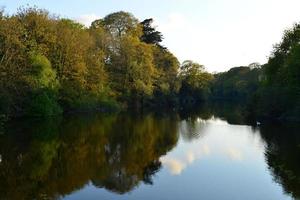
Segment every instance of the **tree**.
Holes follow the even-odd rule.
[[[102,22],[104,26],[107,31],[115,38],[119,38],[125,35],[130,34],[135,35],[139,35],[141,34],[141,30],[137,19],[130,13],[122,11],[114,13],[113,13],[106,16],[103,20],[97,22]],[[98,21],[94,22],[94,26],[98,23],[96,22]]]
[[[22,115],[36,112],[40,115],[53,115],[55,106],[62,107],[64,111],[75,110],[102,110],[108,107],[118,108],[116,101],[124,106],[129,105],[142,106],[149,102],[157,104],[161,102],[169,102],[175,99],[180,86],[180,82],[177,77],[179,64],[175,56],[166,49],[161,47],[162,35],[152,25],[152,19],[148,19],[141,23],[131,14],[123,11],[110,14],[102,19],[95,20],[89,28],[75,21],[51,15],[48,11],[42,9],[22,7],[13,16],[0,14],[0,90],[0,109],[1,115]],[[49,104],[49,110],[43,110],[43,104]]]
[[[231,68],[229,71],[221,73],[215,74],[215,78],[212,87],[212,98],[222,100],[246,101],[256,92],[259,86],[260,82],[260,77],[262,73],[262,69],[255,67],[251,67],[252,66],[257,66],[257,64],[251,64],[250,63],[250,67],[245,67],[244,66]]]
[[[59,87],[59,83],[56,78],[56,74],[54,70],[51,66],[50,62],[45,56],[41,55],[37,55],[33,54],[31,57],[31,67],[26,78],[31,89],[27,103],[25,110],[26,110],[26,115],[37,116],[41,117],[42,116],[50,116],[60,114],[62,111],[60,107],[57,102],[57,94]]]
[[[171,52],[166,49],[157,46],[153,46],[154,64],[156,68],[156,74],[154,80],[154,100],[156,104],[164,106],[169,106],[167,105],[173,106],[177,104],[177,97],[180,87],[180,81],[178,78],[178,73],[180,65],[179,61]]]
[[[109,67],[109,71],[111,80],[112,87],[117,93],[120,98],[128,102],[132,101],[132,103],[138,106],[143,103],[144,98],[150,96],[153,90],[153,77],[155,70],[153,63],[153,56],[151,46],[141,42],[138,37],[130,36],[123,37],[120,43],[120,49],[119,53],[111,55],[111,63]]]
[[[299,58],[300,54],[300,24],[295,24],[292,28],[285,31],[282,41],[279,44],[275,45],[273,52],[269,59],[267,64],[263,67],[264,71],[264,80],[258,92],[255,97],[255,104],[258,104],[255,110],[257,115],[263,118],[287,119],[291,120],[300,119],[300,80],[299,82],[300,72]]]
[[[53,67],[56,69],[59,80],[61,84],[61,89],[60,94],[61,102],[68,108],[73,108],[79,106],[83,103],[81,97],[85,96],[85,91],[87,86],[87,82],[86,78],[88,74],[87,60],[88,56],[88,52],[92,43],[92,39],[87,31],[83,25],[77,23],[70,20],[63,19],[59,20],[56,28],[57,40],[55,47],[52,49],[51,62],[53,63]]]
[[[205,70],[204,66],[189,60],[188,61],[184,61],[180,68],[179,76],[182,85],[180,91],[180,95],[183,100],[192,102],[197,101],[201,101],[205,100],[210,92],[210,85],[213,79],[213,76],[207,72]],[[191,98],[190,100],[187,98]]]
[[[20,8],[18,13],[12,16],[7,16],[2,19],[1,22],[2,23],[0,32],[1,48],[0,52],[1,58],[0,66],[2,71],[1,86],[3,92],[0,96],[4,99],[8,99],[5,104],[10,111],[6,111],[6,114],[17,113],[20,115],[24,112],[26,106],[28,105],[27,98],[30,98],[30,93],[36,89],[32,86],[39,86],[40,83],[36,82],[36,84],[31,85],[32,82],[28,81],[33,66],[32,63],[32,55],[49,55],[49,50],[53,45],[55,41],[53,36],[54,30],[54,22],[52,18],[50,18],[47,11],[35,8]],[[34,80],[42,80],[42,78],[40,77]],[[36,71],[32,71],[33,74]]]
[[[50,89],[57,90],[59,85],[58,81],[56,78],[56,73],[52,67],[50,62],[45,56],[38,54],[33,54],[30,59],[31,63],[31,68],[32,69],[28,70],[28,74],[27,79],[32,89],[42,89],[46,88]]]
[[[143,33],[143,35],[141,37],[141,41],[142,41],[149,44],[154,44],[160,47],[163,47],[159,44],[162,42],[163,38],[162,33],[158,31],[152,26],[153,20],[151,17],[150,19],[146,19],[142,22],[141,22]]]

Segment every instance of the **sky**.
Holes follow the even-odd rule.
[[[262,64],[266,63],[271,52],[274,44],[280,42],[285,29],[292,27],[295,22],[300,22],[300,0],[153,0],[149,1],[143,0],[0,0],[0,6],[5,8],[5,11],[10,14],[15,13],[20,6],[35,6],[49,10],[49,11],[62,17],[67,17],[78,21],[88,26],[93,20],[103,17],[110,13],[122,10],[130,12],[141,21],[147,18],[153,18],[158,30],[162,32],[165,38],[163,43],[181,62],[185,60],[192,60],[205,66],[208,71],[213,72],[228,71],[231,67],[240,66],[246,66],[251,63],[258,62]]]

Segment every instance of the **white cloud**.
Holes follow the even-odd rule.
[[[81,15],[77,18],[75,20],[80,23],[83,24],[87,27],[89,27],[93,21],[97,20],[95,19],[100,19],[101,17],[95,14],[84,14],[86,15]]]
[[[167,18],[166,21],[162,22],[157,22],[158,28],[159,29],[163,32],[170,32],[179,31],[183,29],[188,26],[188,23],[185,17],[185,16],[180,13],[170,13]]]

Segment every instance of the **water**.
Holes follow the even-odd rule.
[[[220,106],[200,108],[178,113],[172,112],[139,115],[134,114],[74,116],[56,119],[40,120],[21,120],[9,123],[4,134],[0,135],[0,199],[62,199],[71,200],[94,199],[116,199],[145,200],[149,199],[174,200],[196,199],[217,200],[275,200],[300,199],[300,127],[296,125],[286,125],[272,124],[255,127],[247,125],[238,107]]]

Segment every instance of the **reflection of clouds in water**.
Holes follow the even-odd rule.
[[[188,153],[187,151],[186,158],[187,162],[190,164],[194,162],[196,158],[195,159],[195,155],[194,152],[190,151]]]
[[[162,163],[169,171],[172,175],[180,175],[184,169],[190,165],[195,161],[199,159],[203,156],[206,156],[210,154],[210,149],[208,145],[204,145],[199,149],[190,150],[186,152],[183,158],[177,158],[170,156],[166,156],[161,158],[160,160]]]
[[[207,120],[204,120],[200,118],[190,119],[185,120],[180,123],[180,130],[183,141],[189,141],[189,147],[183,153],[182,151],[174,154],[169,154],[161,159],[163,166],[173,175],[179,175],[187,168],[198,160],[213,153],[226,159],[237,162],[242,162],[245,158],[249,159],[249,152],[245,151],[245,144],[249,141],[249,137],[252,137],[252,141],[260,151],[262,142],[258,134],[252,134],[249,136],[248,132],[253,132],[250,127],[244,126],[228,125],[228,123],[220,118],[213,117]],[[183,142],[184,147],[188,143]]]
[[[189,150],[186,154],[185,159],[188,163],[191,163],[198,159],[199,159],[203,156],[208,156],[210,153],[210,147],[206,144],[203,145],[199,148],[193,150]]]
[[[185,167],[186,167],[184,163],[179,160],[178,160],[174,158],[173,158],[163,157],[165,158],[161,158],[161,161],[164,166],[166,166],[172,175],[177,175],[181,174],[181,173]]]
[[[192,150],[187,151],[182,157],[170,156],[166,156],[161,158],[160,161],[162,162],[163,166],[165,166],[172,175],[180,175],[187,167],[195,162],[195,161],[200,159],[211,154],[211,150],[209,146],[205,144],[199,148]],[[240,150],[236,148],[231,147],[229,148],[224,150],[224,151],[228,158],[234,161],[242,161],[243,159],[243,154]]]
[[[243,156],[242,152],[238,149],[234,148],[228,148],[226,151],[227,156],[232,160],[235,161],[241,161],[243,160]]]
[[[207,145],[203,145],[202,148],[203,152],[205,155],[209,155],[210,153],[210,147]]]

